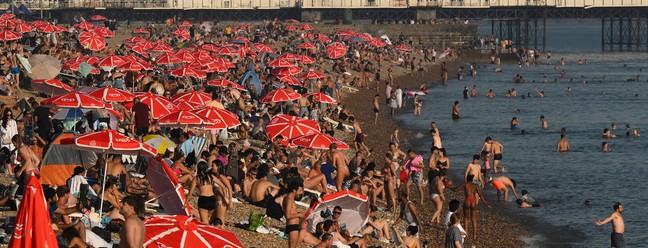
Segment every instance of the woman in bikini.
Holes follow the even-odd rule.
[[[24,183],[28,182],[29,178],[33,174],[39,178],[40,178],[40,173],[38,167],[41,161],[36,155],[28,146],[24,145],[22,136],[18,135],[14,135],[11,139],[12,143],[16,148],[18,152],[18,159],[21,163],[21,168],[16,174],[16,178],[24,178]]]
[[[196,188],[198,188],[199,194],[197,205],[200,218],[203,223],[209,223],[210,218],[217,206],[221,204],[221,201],[218,201],[214,193],[214,185],[223,186],[219,179],[214,175],[210,173],[211,168],[207,164],[203,159],[197,163],[197,172],[196,176],[197,180],[192,180],[192,184],[189,193],[189,197],[193,196],[193,193]]]
[[[219,160],[217,159],[212,162],[212,166],[209,172],[213,175],[213,179],[219,179],[213,181],[216,183],[212,185],[217,189],[213,191],[216,201],[216,208],[211,217],[212,220],[216,218],[220,219],[221,221],[225,222],[226,218],[227,208],[231,205],[233,192],[230,180],[224,175],[219,173],[218,170],[220,168],[224,168],[224,164]]]
[[[432,186],[432,190],[431,197],[435,205],[436,209],[430,221],[430,225],[435,224],[441,227],[440,216],[443,206],[443,202],[445,202],[444,190],[445,188],[444,181],[446,176],[444,172],[439,172],[436,178],[434,178],[434,183]]]
[[[446,171],[450,169],[450,161],[446,156],[446,152],[445,148],[441,148],[440,150],[439,148],[439,156],[436,164],[438,171],[443,172],[448,172]]]

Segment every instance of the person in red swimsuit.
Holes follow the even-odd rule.
[[[477,227],[477,206],[478,204],[477,199],[481,199],[486,206],[490,208],[490,207],[483,196],[481,189],[478,185],[473,183],[474,175],[468,175],[465,182],[457,187],[452,189],[455,192],[463,189],[465,193],[464,203],[463,207],[464,213],[464,220],[463,226],[467,228],[468,226],[468,216],[472,216],[473,232],[473,239],[476,239]],[[480,198],[476,198],[477,195]]]

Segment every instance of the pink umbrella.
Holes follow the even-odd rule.
[[[299,93],[281,88],[269,92],[269,93],[264,97],[260,100],[265,103],[274,102],[283,102],[295,100],[296,100],[302,97]]]
[[[139,101],[149,106],[151,115],[154,119],[158,119],[163,116],[167,115],[178,110],[176,106],[168,99],[150,92],[135,95],[141,100]]]
[[[277,136],[281,135],[284,139],[282,145],[288,145],[289,140],[300,136],[318,133],[320,132],[320,128],[316,121],[311,120],[283,114],[278,115],[274,116],[266,127],[266,131],[268,136],[271,140],[275,140]]]
[[[347,46],[339,42],[335,42],[328,45],[327,45],[326,49],[326,53],[329,58],[336,59],[343,57],[347,52]]]
[[[57,79],[51,79],[47,80],[33,80],[31,85],[32,89],[36,90],[36,91],[44,93],[48,95],[56,95],[65,94],[74,91],[74,88],[64,83]]]
[[[203,105],[208,102],[211,101],[212,95],[202,91],[188,91],[175,95],[172,99],[174,104],[176,104],[180,102],[185,102],[194,104],[199,105]]]
[[[335,206],[339,206],[342,208],[342,212],[338,219],[339,223],[345,223],[349,232],[354,233],[359,232],[368,220],[370,211],[370,205],[367,196],[348,190],[345,190],[326,195],[322,197],[306,212],[305,217],[309,225],[309,231],[314,232],[316,224],[324,220],[324,218],[319,214],[323,211],[328,210],[332,212]]]
[[[211,106],[207,106],[205,107],[197,109],[190,111],[201,116],[205,117],[213,122],[213,124],[205,127],[207,129],[226,129],[233,128],[241,124],[237,116],[233,113],[226,110]]]

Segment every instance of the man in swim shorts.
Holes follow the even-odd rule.
[[[624,209],[620,202],[616,202],[613,206],[614,212],[607,218],[603,221],[599,220],[595,222],[595,225],[600,226],[604,225],[609,222],[612,222],[613,227],[613,231],[611,235],[611,247],[616,248],[625,248],[624,233],[625,228],[622,213]]]
[[[519,199],[518,194],[517,194],[515,189],[516,183],[516,181],[505,176],[498,176],[500,177],[491,178],[490,181],[489,181],[497,191],[498,199],[499,202],[500,200],[500,195],[501,191],[504,191],[504,201],[507,202],[508,200],[508,191],[509,193],[508,187],[510,187],[516,199]]]
[[[304,213],[298,212],[296,207],[295,200],[300,198],[303,194],[303,184],[296,182],[292,182],[288,187],[288,194],[284,198],[282,205],[284,211],[284,215],[286,222],[285,232],[288,237],[289,243],[289,248],[296,248],[299,241],[300,230],[300,226],[301,220],[305,218]]]

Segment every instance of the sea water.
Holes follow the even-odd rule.
[[[611,224],[601,227],[594,226],[594,222],[608,217],[613,211],[612,206],[618,201],[624,204],[625,234],[627,247],[648,247],[648,207],[645,193],[648,188],[648,156],[645,152],[648,147],[648,57],[648,53],[600,53],[600,23],[575,21],[549,21],[566,25],[548,26],[548,48],[552,51],[554,65],[563,56],[567,64],[556,70],[550,65],[519,67],[513,64],[503,65],[481,65],[475,78],[466,75],[463,81],[451,80],[447,86],[434,84],[429,87],[430,94],[421,98],[424,102],[421,116],[412,117],[412,110],[401,110],[396,118],[404,127],[419,133],[426,133],[431,121],[437,122],[452,167],[451,172],[456,176],[463,175],[466,166],[480,150],[487,135],[501,142],[504,147],[502,164],[508,171],[507,176],[516,180],[518,193],[522,190],[528,190],[530,194],[543,207],[527,209],[517,208],[514,202],[494,206],[552,226],[568,228],[563,232],[551,232],[547,238],[537,233],[525,238],[531,247],[547,247],[536,241],[559,239],[570,243],[552,243],[551,247],[610,247]],[[409,146],[424,154],[429,154],[430,135],[410,136]],[[566,128],[572,151],[568,153],[556,153],[556,143],[560,137],[560,128]],[[451,120],[453,101],[460,101],[462,117],[459,121]],[[465,85],[471,89],[475,84],[479,96],[463,100],[462,92]],[[619,138],[603,139],[601,135],[604,128],[610,128],[612,123],[617,123],[617,129],[612,131]],[[644,133],[644,137],[625,137],[626,123]],[[510,120],[516,116],[520,122],[518,130],[510,130]],[[525,84],[515,84],[511,81],[517,73],[526,79]],[[542,129],[539,118],[543,114],[550,125],[548,129]],[[506,98],[504,93],[514,87],[518,97]],[[601,153],[601,146],[604,141],[609,143],[610,153]],[[567,78],[554,83],[561,70],[566,70]],[[494,190],[490,186],[485,189],[491,200],[495,198]],[[491,88],[496,95],[491,101],[484,95]],[[590,65],[577,65],[577,59],[589,59]],[[641,75],[641,82],[627,82],[636,75]],[[543,99],[537,96],[536,89],[547,94]],[[494,73],[494,67],[502,68],[503,73]],[[549,83],[542,83],[543,76],[547,76]],[[533,97],[523,97],[528,91]],[[450,71],[451,79],[457,71]]]

